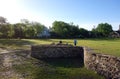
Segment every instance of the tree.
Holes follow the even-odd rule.
[[[15,23],[17,24],[14,24],[14,33],[15,31],[14,37],[17,38],[24,38],[26,34],[25,33],[27,27],[26,24],[19,23]]]
[[[83,28],[81,28],[79,29],[80,33],[79,37],[84,38],[90,37],[89,36],[89,31]]]
[[[45,27],[45,26],[38,22],[31,22],[30,25],[35,29],[33,30],[37,30],[35,32],[36,36],[40,34],[41,34]]]
[[[0,37],[5,38],[9,38],[13,37],[14,33],[13,26],[10,24],[6,24],[4,25],[0,25]]]
[[[70,28],[69,33],[70,37],[74,38],[78,38],[80,33],[79,28],[79,26],[78,25],[74,25],[73,22],[71,25],[70,23]]]
[[[33,27],[27,27],[26,32],[26,38],[34,38],[36,35],[36,29]]]
[[[14,35],[14,28],[12,24],[9,24],[8,37],[8,38],[12,38]]]
[[[97,32],[101,34],[101,35],[106,37],[107,36],[113,31],[112,28],[112,26],[110,24],[106,23],[102,23],[98,24],[98,25],[96,29]]]
[[[14,24],[14,26],[15,36],[14,34],[15,38],[33,38],[37,37],[38,34],[39,36],[40,32],[41,34],[45,26],[37,22],[30,22],[26,19],[22,19],[22,23],[18,23]]]
[[[0,24],[5,24],[7,19],[1,16],[0,17]]]
[[[52,32],[53,34],[59,36],[57,37],[68,38],[78,37],[79,33],[79,29],[78,26],[77,26],[72,23],[66,23],[62,21],[54,21],[52,25]]]
[[[69,35],[68,32],[69,28],[69,24],[66,23],[62,21],[54,21],[52,25],[52,31],[57,34],[57,36],[63,37],[64,38]]]

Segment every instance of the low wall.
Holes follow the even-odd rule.
[[[84,48],[84,64],[86,68],[91,69],[97,72],[98,74],[103,75],[107,78],[105,79],[120,79],[120,58],[118,57],[107,55],[93,53],[89,48]]]
[[[94,53],[93,51],[88,48],[82,47],[73,46],[57,45],[39,45],[35,46],[32,46],[31,49],[32,51],[31,56],[37,58],[41,59],[46,58],[61,58],[74,57],[78,57],[82,59],[83,59],[85,67],[88,69],[90,69],[96,71],[97,73],[106,77],[106,79],[120,79],[120,58],[118,57],[107,55]]]
[[[83,55],[83,48],[81,47],[74,46],[76,47],[72,46],[60,45],[35,45],[37,46],[32,46],[31,49],[32,51],[31,56],[37,58],[41,58],[39,59],[44,58],[62,58],[75,57],[79,57],[83,59],[84,55],[83,57],[84,53]]]

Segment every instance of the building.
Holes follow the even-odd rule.
[[[116,31],[114,31],[110,33],[109,37],[116,38],[120,38],[120,33]]]
[[[42,32],[43,33],[38,34],[37,36],[41,38],[42,37],[46,37],[44,38],[50,37],[50,32],[48,28],[46,27],[45,27]]]
[[[120,38],[120,24],[119,27],[118,31],[114,31],[110,33],[109,37],[116,38]]]

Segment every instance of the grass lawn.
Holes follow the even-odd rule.
[[[89,47],[93,49],[98,53],[111,54],[109,55],[119,56],[120,58],[120,40],[119,38],[117,39],[78,39],[78,43],[77,46],[84,46]],[[55,43],[57,43],[61,40],[63,41],[63,43],[73,44],[73,39],[25,39],[20,40],[14,39],[9,40],[5,39],[0,39],[0,47],[4,48],[17,49],[30,49],[30,47],[26,45],[42,44],[50,44],[54,42]]]
[[[14,66],[14,70],[18,73],[23,74],[25,75],[25,79],[103,79],[105,78],[100,76],[94,72],[90,70],[88,70],[85,68],[79,65],[82,64],[75,61],[77,60],[78,62],[78,59],[64,59],[48,60],[39,60],[39,61],[35,59],[30,59],[32,60],[27,60],[27,62],[23,65],[16,65]],[[32,61],[34,62],[31,62]]]
[[[29,59],[20,58],[19,60],[23,62],[22,63],[23,64],[13,65],[13,69],[18,73],[23,74],[24,79],[104,79],[104,78],[98,75],[94,72],[90,70],[88,70],[81,65],[79,59],[65,59],[47,60],[38,60],[33,58]],[[115,56],[119,56],[120,58],[120,39],[78,39],[78,46],[85,46],[89,47],[93,49],[97,52],[101,53],[110,54]],[[27,45],[44,44],[46,44],[57,43],[61,40],[63,41],[63,43],[73,44],[73,39],[23,39],[22,40],[14,39],[9,40],[7,39],[0,39],[0,48],[7,49],[30,49],[30,46]],[[21,60],[21,59],[24,59],[24,61]],[[18,55],[21,56],[23,55]],[[17,57],[19,58],[21,57]],[[18,62],[18,60],[16,61]],[[13,77],[12,79],[14,79]],[[15,79],[17,79],[16,77]]]
[[[120,57],[120,39],[119,38],[117,39],[109,39],[105,38],[107,39],[78,39],[78,43],[77,46],[82,46],[89,47],[93,49],[94,49],[95,52],[100,53],[108,54]],[[34,44],[49,44],[53,42],[56,43],[60,42],[58,41],[61,40],[63,41],[63,43],[73,44],[73,39],[46,39],[44,40],[26,40],[24,41],[28,41]]]

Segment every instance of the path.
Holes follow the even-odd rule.
[[[23,53],[17,54],[21,51],[19,50],[11,50],[9,51],[4,49],[4,50],[1,51],[0,56],[0,79],[24,79],[24,77],[20,74],[15,72],[13,68],[13,66],[17,64],[21,64],[22,62],[21,58],[22,59],[24,59],[20,57],[22,56],[26,56],[29,54]],[[16,53],[13,53],[14,52]]]

